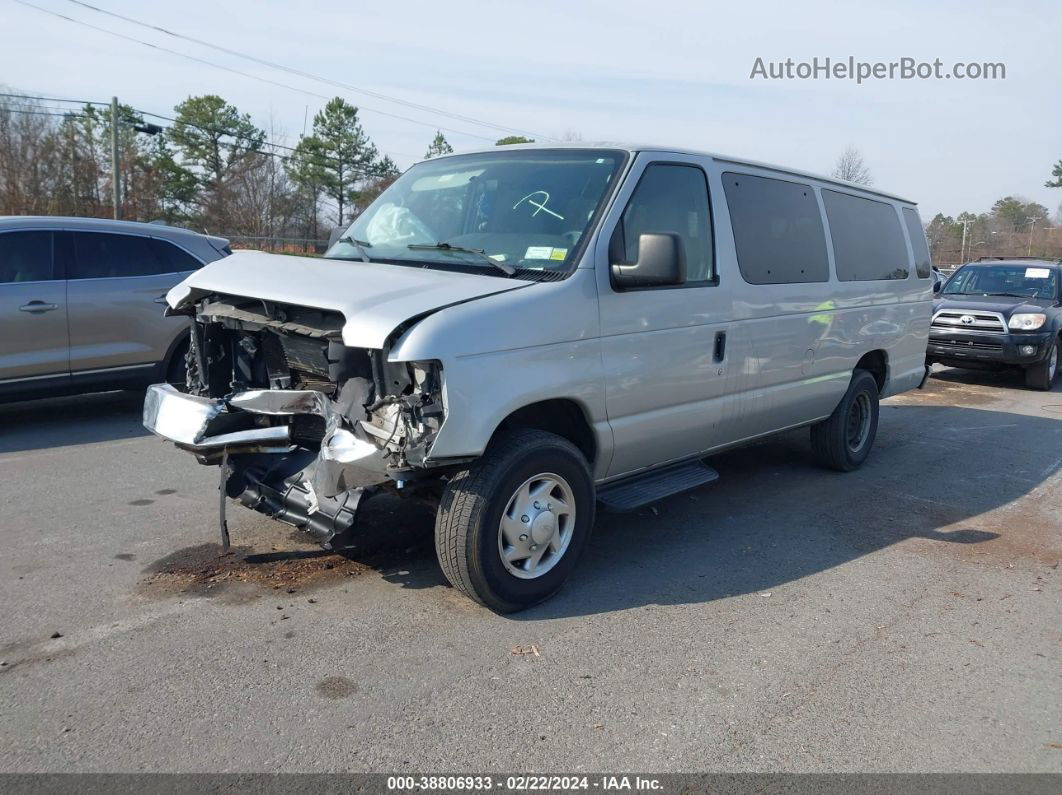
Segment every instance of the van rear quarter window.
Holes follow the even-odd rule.
[[[893,206],[887,203],[823,188],[822,193],[833,244],[837,275],[839,281],[861,281],[905,279],[909,276],[908,255],[900,223]]]
[[[902,212],[912,246],[915,262],[916,274],[918,278],[928,278],[931,274],[931,258],[924,230],[921,223],[920,218],[916,210],[908,207],[903,207]]]
[[[825,234],[817,201],[810,185],[726,171],[722,177],[734,235],[739,270],[745,281],[752,284],[773,284],[829,281],[829,271]]]

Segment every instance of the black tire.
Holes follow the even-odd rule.
[[[592,477],[586,459],[574,445],[561,437],[541,430],[525,429],[504,433],[493,441],[483,456],[451,479],[443,494],[436,518],[435,531],[436,552],[443,572],[453,586],[474,600],[499,613],[515,612],[546,600],[558,591],[574,568],[588,538],[594,521],[595,495]],[[510,573],[502,559],[499,539],[502,516],[522,484],[543,473],[555,473],[565,480],[574,497],[575,515],[567,545],[549,570],[534,579],[521,579]]]
[[[1059,347],[1057,339],[1053,344],[1042,362],[1038,364],[1025,369],[1025,381],[1028,388],[1043,391],[1049,391],[1053,385],[1057,372],[1059,361]]]
[[[839,471],[851,471],[860,467],[869,455],[875,439],[879,413],[879,394],[877,382],[872,374],[864,370],[855,370],[847,392],[829,418],[811,426],[810,433],[813,453],[820,464]]]

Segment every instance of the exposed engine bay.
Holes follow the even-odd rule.
[[[145,404],[144,425],[194,454],[201,463],[222,466],[221,525],[226,544],[225,496],[239,499],[244,505],[303,529],[325,544],[354,523],[361,498],[374,490],[405,487],[424,473],[431,445],[443,422],[442,375],[438,362],[388,363],[385,351],[346,347],[340,337],[344,319],[341,313],[212,293],[178,312],[192,316],[185,393],[166,385],[151,386]]]

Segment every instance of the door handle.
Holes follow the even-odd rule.
[[[726,331],[720,331],[716,333],[715,338],[713,356],[713,360],[715,363],[719,363],[723,361],[725,357],[726,337]]]
[[[44,302],[39,300],[35,300],[19,307],[20,311],[36,314],[40,314],[60,308],[57,304]]]

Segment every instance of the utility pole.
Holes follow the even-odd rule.
[[[118,97],[112,97],[111,108],[111,149],[113,217],[117,220],[121,218],[121,180],[119,158],[119,139],[118,126],[119,122],[118,111]]]
[[[963,230],[960,253],[960,265],[965,262],[965,256],[968,227],[968,220],[963,220]]]

